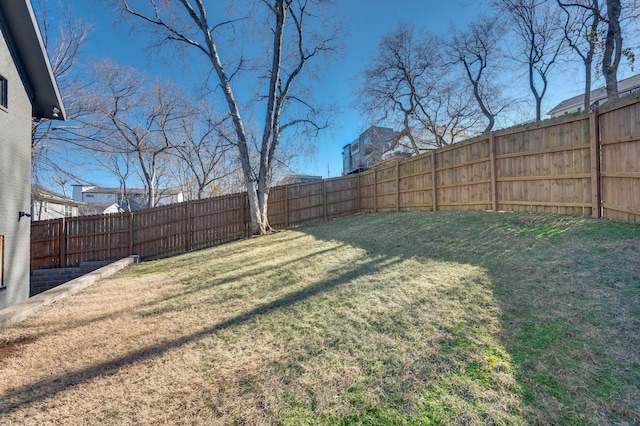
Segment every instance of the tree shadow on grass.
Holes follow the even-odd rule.
[[[432,212],[428,213],[384,213],[343,219],[333,227],[322,225],[309,226],[299,230],[320,239],[333,240],[364,249],[373,257],[406,259],[416,257],[425,261],[452,262],[462,265],[473,265],[483,269],[490,281],[491,293],[499,309],[500,333],[492,336],[502,343],[520,386],[514,391],[522,401],[522,412],[529,423],[566,424],[597,424],[617,422],[640,422],[640,414],[637,409],[638,393],[636,378],[640,378],[637,351],[632,342],[638,342],[638,334],[624,333],[625,325],[616,318],[615,310],[638,313],[638,291],[632,292],[633,280],[640,281],[640,258],[624,247],[617,249],[611,244],[611,250],[600,256],[594,253],[599,248],[572,229],[580,224],[575,219],[559,216],[479,212]],[[467,348],[482,353],[486,348],[474,344],[474,331],[461,324],[459,330],[451,329],[451,340],[442,344],[442,352]],[[626,292],[617,292],[602,282],[610,280],[626,286]],[[613,272],[618,278],[609,278],[607,268],[615,269],[615,263],[628,264],[626,268]],[[468,365],[464,374],[472,379],[478,371]],[[561,234],[547,232],[551,228],[564,230]],[[626,347],[617,353],[611,346]],[[636,363],[636,368],[629,369],[627,362]],[[447,298],[457,298],[457,294],[447,294]],[[617,261],[607,257],[622,256]],[[592,226],[607,226],[601,222]]]
[[[139,306],[138,314],[144,316],[152,316],[174,311],[182,311],[191,306],[193,302],[189,302],[190,296],[206,292],[212,289],[235,283],[241,280],[248,280],[252,278],[259,277],[273,269],[287,267],[324,256],[333,251],[338,250],[341,246],[337,246],[295,257],[286,261],[279,261],[275,264],[268,258],[264,258],[259,261],[253,262],[226,274],[222,277],[218,277],[214,274],[208,279],[203,281],[200,277],[193,278],[187,277],[182,281],[183,287],[180,291],[174,291],[162,297]],[[228,301],[218,295],[209,296],[212,303],[220,304]],[[206,301],[202,298],[198,298],[198,304]],[[185,304],[177,303],[184,300]],[[284,283],[285,287],[290,283]]]
[[[284,312],[305,315],[309,298],[345,288],[341,298],[367,293],[355,303],[367,302],[372,297],[384,297],[384,281],[371,286],[366,283],[369,276],[418,263],[426,270],[443,264],[467,269],[471,274],[457,274],[455,283],[434,290],[446,303],[462,306],[454,318],[447,318],[445,310],[439,311],[436,321],[424,323],[407,322],[407,315],[434,308],[421,300],[406,300],[404,306],[396,306],[382,319],[372,312],[361,321],[381,337],[393,335],[385,344],[371,346],[381,354],[369,358],[358,358],[369,377],[382,392],[400,383],[415,392],[413,377],[400,381],[388,379],[390,372],[401,374],[414,368],[422,388],[420,409],[426,417],[414,419],[418,424],[432,422],[456,419],[470,423],[469,418],[456,416],[457,405],[480,411],[476,424],[493,420],[471,390],[486,390],[489,399],[497,393],[495,380],[505,375],[518,379],[514,388],[502,385],[503,393],[493,401],[498,406],[507,392],[520,404],[514,415],[526,418],[521,423],[589,423],[589,416],[604,423],[618,421],[635,422],[634,407],[628,402],[612,403],[614,396],[607,372],[621,366],[604,357],[599,349],[584,350],[590,343],[587,327],[595,338],[611,331],[597,314],[592,319],[581,305],[596,306],[592,286],[604,297],[610,297],[590,274],[598,271],[603,259],[590,260],[585,257],[588,248],[578,247],[568,254],[564,245],[529,231],[536,227],[519,215],[487,213],[442,212],[362,215],[298,229],[290,234],[277,235],[278,239],[304,242],[304,233],[320,241],[331,241],[334,248],[269,264],[268,259],[258,256],[256,263],[243,265],[223,280],[227,284],[242,276],[257,278],[280,266],[312,263],[339,248],[353,247],[366,254],[358,264],[344,264],[329,277],[267,303],[261,304],[190,334],[157,343],[78,371],[45,379],[11,390],[0,400],[0,413],[6,413],[54,397],[59,393],[105,375],[113,374],[128,365],[161,356],[171,350],[246,324],[258,317]],[[411,327],[420,327],[441,337],[429,341],[437,346],[433,360],[413,352],[405,364],[395,357],[394,343],[408,343],[415,335]],[[367,405],[364,395],[371,384],[364,379],[346,390],[346,396],[355,412],[350,418],[332,419],[339,422],[367,423],[368,416],[390,408]],[[295,370],[305,371],[300,363],[315,359],[323,348],[321,338],[317,347],[296,348],[296,357],[285,356],[269,368],[289,375],[295,381]],[[219,281],[207,279],[184,287],[177,297],[203,292],[201,297],[214,297]],[[246,246],[231,246],[215,255],[245,256]],[[341,344],[348,347],[349,357],[362,348],[354,346],[355,339],[345,338]],[[430,365],[438,361],[437,379],[427,383]],[[149,308],[161,308],[171,295],[167,294],[149,304]],[[500,326],[490,330],[479,318],[478,312]],[[301,409],[307,420],[315,415],[313,403]],[[346,308],[337,312],[345,316],[355,309],[348,299]],[[295,423],[297,412],[290,410],[288,419]],[[400,416],[410,416],[400,401]],[[406,417],[387,417],[387,424]],[[395,277],[397,285],[402,278],[401,270]],[[187,257],[178,260],[188,267]],[[435,282],[424,286],[430,292]],[[378,305],[385,305],[386,299],[378,299]],[[345,287],[356,280],[357,286]],[[321,315],[331,316],[335,310]],[[599,411],[608,411],[604,418]]]
[[[339,276],[296,291],[276,300],[262,304],[245,312],[194,333],[134,351],[120,357],[79,370],[74,373],[47,378],[25,386],[13,389],[3,395],[0,404],[0,414],[10,412],[54,396],[59,393],[101,376],[112,374],[122,367],[148,359],[158,357],[171,350],[216,334],[230,328],[240,325],[260,316],[268,314],[273,311],[289,307],[319,294],[330,291],[349,282],[355,277],[365,274],[380,267],[377,261],[372,260],[353,268],[346,268]],[[388,261],[384,267],[390,266]]]

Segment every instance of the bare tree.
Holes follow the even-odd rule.
[[[74,131],[78,125],[72,121],[85,113],[78,102],[81,98],[80,93],[85,85],[81,77],[79,62],[82,49],[91,30],[90,25],[77,19],[73,19],[60,2],[53,5],[47,0],[37,1],[38,19],[45,46],[48,53],[52,70],[57,82],[67,114],[67,122],[62,122],[57,120],[41,119],[32,121],[32,177],[34,182],[40,182],[48,172],[53,173],[60,177],[65,176],[69,177],[73,174],[65,166],[61,165],[62,157],[59,155],[68,140],[69,131]],[[58,26],[52,26],[57,20]]]
[[[127,13],[140,19],[155,28],[160,36],[160,43],[181,44],[193,47],[206,57],[216,75],[231,117],[235,132],[234,140],[244,177],[244,181],[248,194],[251,217],[251,230],[253,234],[264,234],[270,230],[267,215],[267,204],[271,174],[282,133],[286,129],[306,125],[316,128],[323,127],[315,122],[312,114],[316,111],[306,99],[296,95],[294,90],[309,62],[324,52],[332,50],[336,38],[333,32],[326,37],[309,36],[310,20],[319,17],[313,9],[328,2],[324,0],[261,0],[257,2],[266,15],[251,17],[257,20],[265,18],[270,30],[260,35],[259,39],[269,38],[269,65],[266,71],[267,86],[263,93],[264,123],[259,146],[259,161],[257,168],[252,166],[249,141],[239,102],[234,91],[234,77],[246,67],[244,57],[237,58],[236,66],[230,70],[226,68],[221,49],[225,46],[219,42],[222,29],[239,23],[239,19],[231,19],[212,25],[209,19],[208,11],[203,0],[142,1],[119,0]]]
[[[594,61],[597,56],[601,56],[601,66],[600,70],[605,79],[607,94],[607,99],[616,99],[618,95],[617,81],[619,65],[624,57],[633,67],[634,57],[633,47],[623,47],[623,37],[624,33],[631,34],[637,30],[637,23],[639,16],[637,0],[557,0],[558,4],[564,12],[565,16],[564,28],[565,38],[571,48],[582,60],[585,70],[585,110],[589,109],[591,105],[590,95]]]
[[[189,111],[184,96],[167,82],[157,81],[150,84],[144,75],[131,68],[106,62],[96,65],[96,77],[101,83],[86,96],[86,100],[96,112],[85,124],[88,128],[86,139],[90,142],[84,147],[96,155],[106,155],[113,161],[135,159],[135,171],[139,174],[147,192],[147,207],[154,207],[157,202],[157,194],[158,174],[169,153],[173,148],[180,122]]]
[[[623,54],[622,40],[622,30],[620,24],[620,18],[622,11],[621,0],[606,0],[607,6],[607,28],[604,53],[602,65],[602,72],[605,78],[607,95],[608,100],[618,99],[618,92],[617,77],[619,65]]]
[[[414,153],[419,154],[425,138],[420,135],[426,131],[433,135],[433,147],[445,146],[455,141],[457,135],[469,129],[469,120],[475,112],[467,91],[461,89],[457,79],[450,79],[448,70],[444,65],[442,43],[432,34],[420,34],[414,26],[409,24],[400,24],[396,30],[382,38],[376,54],[364,71],[362,80],[358,89],[358,107],[375,121],[382,120],[401,127],[400,137],[408,137]]]
[[[107,150],[94,153],[95,160],[101,167],[108,171],[118,180],[120,193],[120,207],[131,213],[131,200],[134,195],[129,190],[129,183],[130,179],[134,173],[133,163],[130,151],[114,150]]]
[[[564,13],[565,17],[563,28],[565,40],[573,51],[579,56],[583,64],[585,77],[584,88],[584,110],[589,112],[591,105],[591,96],[593,62],[597,47],[600,41],[601,24],[603,21],[600,0],[579,0],[569,1],[557,0],[558,4]]]
[[[564,46],[564,40],[561,31],[561,25],[560,16],[553,7],[557,5],[548,1],[528,0],[496,0],[496,3],[502,11],[506,12],[509,17],[518,41],[519,52],[513,58],[527,66],[527,70],[529,86],[535,100],[537,121],[541,120],[541,113],[542,101],[546,93],[549,75],[561,53]]]
[[[172,163],[171,169],[175,177],[188,186],[192,186],[197,199],[201,199],[208,195],[212,195],[219,191],[211,188],[218,182],[225,178],[233,172],[233,164],[231,160],[229,151],[232,146],[230,135],[233,130],[228,128],[228,117],[215,117],[213,108],[208,106],[205,102],[201,107],[194,110],[192,114],[184,115],[179,124],[180,138],[175,143],[175,149],[171,152],[178,161]]]
[[[496,116],[508,106],[509,102],[502,97],[501,88],[497,83],[500,79],[495,75],[495,71],[500,65],[500,58],[504,56],[499,46],[501,35],[500,27],[502,23],[497,18],[481,17],[478,21],[471,23],[467,29],[463,31],[452,30],[452,39],[447,42],[448,52],[453,63],[461,65],[473,91],[473,96],[482,114],[486,118],[487,124],[482,133],[492,130],[495,124]]]

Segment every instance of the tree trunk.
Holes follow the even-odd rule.
[[[590,96],[591,89],[592,71],[591,73],[592,61],[592,52],[590,52],[588,59],[585,60],[585,81],[584,112],[590,112],[591,100],[591,94]]]
[[[420,155],[420,152],[414,137],[411,131],[409,123],[409,116],[410,115],[405,112],[404,117],[404,126],[406,134],[409,139],[413,149],[416,155]]]
[[[488,123],[486,127],[483,131],[484,134],[490,132],[495,124],[495,115],[491,113],[485,104],[480,93],[479,83],[481,79],[483,68],[484,70],[485,66],[481,66],[476,78],[472,75],[470,67],[466,59],[462,59],[461,63],[462,62],[465,69],[468,77],[472,85],[474,98],[475,98],[484,116],[488,119]]]
[[[541,106],[542,98],[539,94],[534,81],[534,74],[535,70],[532,64],[529,64],[529,82],[531,91],[534,96],[536,107],[536,121],[541,121]]]
[[[596,40],[598,28],[601,21],[600,9],[597,1],[591,3],[592,23],[591,22],[590,32],[588,36],[589,42],[589,49],[584,57],[585,73],[585,111],[590,113],[591,105],[591,99],[592,73],[593,61],[596,45]]]
[[[260,196],[259,190],[253,176],[253,171],[251,166],[246,134],[240,112],[232,90],[230,81],[227,76],[217,51],[217,47],[212,38],[210,33],[205,32],[209,58],[218,76],[230,113],[237,137],[237,146],[248,196],[251,221],[251,235],[258,235],[267,233],[268,223],[266,220],[266,214],[263,215],[259,200],[264,197]],[[266,213],[266,206],[264,210]]]
[[[147,202],[148,208],[153,208],[155,205],[156,192],[154,182],[152,181],[147,184],[149,184],[148,193],[148,197]]]
[[[602,67],[603,74],[605,78],[607,95],[608,100],[613,100],[618,98],[617,76],[618,67],[620,62],[622,51],[622,38],[620,24],[619,20],[621,12],[621,0],[607,0],[607,5],[608,28],[605,43],[605,49]]]
[[[260,234],[264,234],[268,232],[272,231],[268,219],[268,194],[269,189],[266,182],[258,184],[258,193],[259,211],[258,213],[260,217]]]
[[[251,235],[261,235],[265,234],[270,230],[267,218],[267,210],[266,203],[268,195],[263,193],[261,196],[259,186],[253,181],[248,182],[245,178],[247,189],[251,223]]]

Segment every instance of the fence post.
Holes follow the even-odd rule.
[[[245,211],[249,201],[248,200],[248,191],[247,193],[243,193],[241,196],[241,203],[240,201],[241,209],[241,218],[244,237],[248,237],[250,232],[249,231],[246,225],[246,213]]]
[[[377,169],[373,167],[373,212],[376,213],[377,211]]]
[[[187,253],[191,251],[191,224],[191,210],[190,206],[191,202],[187,201],[185,205],[185,247]]]
[[[66,226],[66,222],[64,216],[58,221],[60,222],[59,239],[60,250],[59,255],[59,267],[64,269],[67,265],[67,249],[67,240],[66,235],[67,231]]]
[[[396,212],[400,212],[400,178],[399,163],[399,159],[396,163],[395,174],[396,172]]]
[[[105,218],[107,223],[106,230],[108,243],[107,244],[107,259],[112,259],[111,255],[112,239],[113,233],[111,232],[113,229],[113,218],[112,216],[108,216],[106,217]]]
[[[324,218],[325,223],[327,220],[327,197],[326,186],[326,182],[323,178],[322,182],[323,194],[323,202]]]
[[[436,152],[434,149],[431,154],[432,160],[432,189],[433,207],[433,211],[437,211],[438,210],[437,203],[437,186],[436,179],[437,181],[436,172]]]
[[[134,242],[133,221],[133,212],[129,212],[129,221],[128,225],[129,235],[129,255],[134,255]]]
[[[357,212],[360,213],[361,211],[361,191],[360,174],[358,173],[354,175],[357,179]]]
[[[600,218],[602,214],[601,207],[602,196],[601,191],[601,175],[600,171],[601,165],[601,153],[599,127],[599,111],[597,107],[589,114],[590,130],[590,144],[591,166],[592,217]]]
[[[288,200],[288,191],[289,185],[285,185],[284,188],[284,205],[285,225],[285,229],[289,229],[289,221]]]
[[[496,212],[498,211],[497,192],[496,160],[495,139],[495,132],[491,131],[489,135],[490,160],[491,182],[492,211]]]

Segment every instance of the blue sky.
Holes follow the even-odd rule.
[[[412,22],[434,33],[446,36],[452,25],[461,27],[478,16],[484,1],[452,0],[446,2],[426,0],[336,0],[337,14],[347,32],[343,42],[345,46],[344,56],[332,61],[331,67],[325,71],[318,88],[325,100],[338,106],[339,111],[330,129],[317,139],[317,155],[299,167],[298,173],[335,177],[341,174],[341,147],[352,141],[371,124],[354,107],[355,94],[353,90],[357,76],[375,52],[381,37],[394,29],[401,22]],[[109,58],[117,62],[142,69],[151,74],[171,79],[180,78],[187,70],[179,64],[162,64],[147,52],[148,41],[143,33],[137,33],[133,38],[125,27],[114,25],[115,15],[104,6],[104,2],[94,2],[83,0],[69,0],[73,15],[93,25],[93,30],[84,53],[93,59]],[[561,65],[556,70],[556,78],[552,79],[543,106],[545,112],[565,98],[579,94],[581,86],[578,72],[573,71],[573,66]],[[96,182],[106,177],[87,179],[103,185],[115,185],[115,182]],[[520,95],[528,96],[527,87],[523,84]]]

